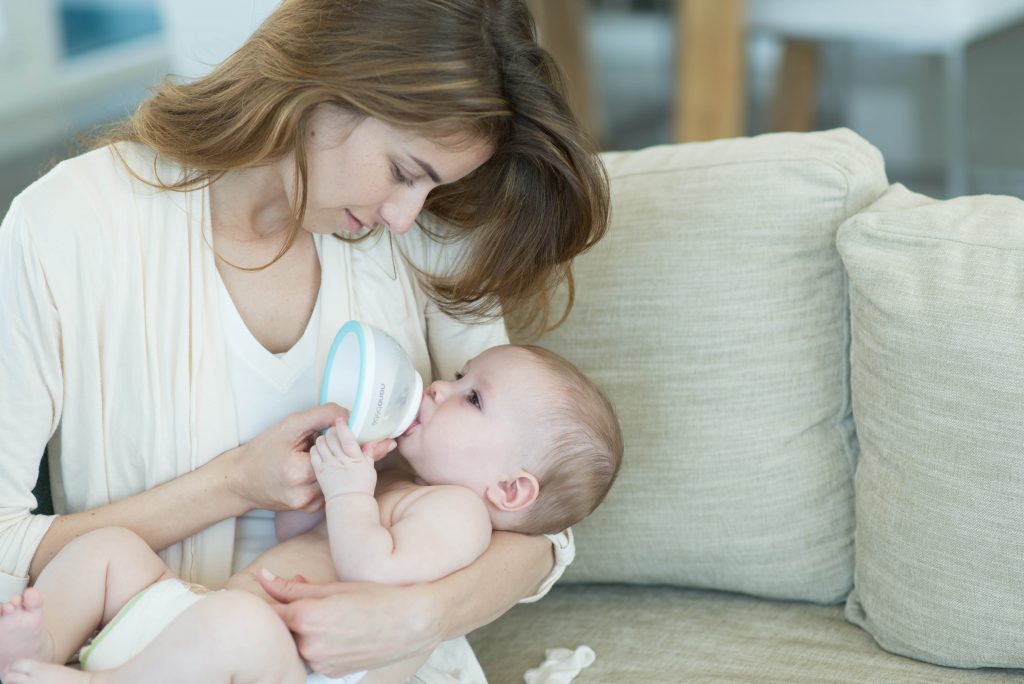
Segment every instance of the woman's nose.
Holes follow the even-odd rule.
[[[403,234],[409,230],[422,209],[429,189],[418,187],[403,187],[381,207],[380,214],[382,219],[392,233],[399,235]]]

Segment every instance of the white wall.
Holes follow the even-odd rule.
[[[277,0],[160,0],[160,8],[171,53],[171,71],[182,78],[193,78],[203,75],[237,49],[280,2]]]
[[[17,157],[37,148],[53,146],[57,141],[69,138],[81,129],[125,113],[126,109],[143,96],[146,88],[157,82],[167,69],[165,47],[161,36],[148,36],[67,59],[62,56],[58,7],[55,0],[0,0],[6,37],[0,47],[0,143],[0,159]]]

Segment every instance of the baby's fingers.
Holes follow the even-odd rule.
[[[332,448],[339,457],[344,457],[350,460],[360,460],[362,457],[362,451],[354,435],[348,425],[339,420],[333,429],[329,430],[327,435],[328,441]]]
[[[323,457],[320,449],[319,444],[314,444],[310,451],[310,463],[316,473],[323,469]]]

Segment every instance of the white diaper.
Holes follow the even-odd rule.
[[[366,673],[364,670],[360,672],[352,673],[339,678],[330,678],[320,673],[311,672],[307,676],[306,684],[354,684],[363,678]]]
[[[116,668],[133,658],[180,614],[210,593],[205,587],[191,584],[179,579],[167,579],[150,586],[133,597],[80,654],[80,662],[83,670],[95,672]],[[310,673],[307,677],[307,684],[354,684],[364,677],[365,672],[356,672],[340,678],[331,679],[319,673]]]
[[[209,592],[205,588],[176,579],[167,579],[150,586],[133,597],[104,628],[81,653],[80,660],[83,670],[94,671],[108,670],[120,666],[134,657],[148,644],[176,617],[189,607],[204,597]]]

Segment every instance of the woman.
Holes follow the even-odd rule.
[[[189,84],[164,83],[127,122],[109,131],[107,145],[62,164],[15,199],[0,231],[0,436],[0,597],[20,592],[64,544],[91,529],[118,524],[138,532],[184,578],[216,586],[274,540],[269,510],[314,510],[323,505],[308,459],[308,438],[340,414],[337,406],[314,407],[327,346],[341,322],[356,317],[389,331],[411,354],[423,377],[451,377],[466,359],[506,339],[500,311],[542,324],[549,323],[545,292],[569,273],[569,260],[599,239],[606,225],[607,187],[599,164],[568,109],[551,59],[535,44],[530,16],[520,0],[287,0],[241,49],[206,77]],[[469,568],[428,586],[283,584],[267,587],[286,603],[280,610],[307,661],[329,676],[383,665],[428,650],[495,618],[553,574],[550,541],[496,532],[489,551]],[[33,516],[31,489],[47,442],[57,517]]]

